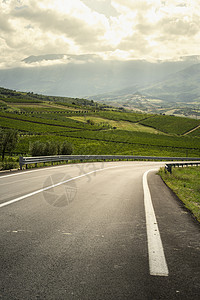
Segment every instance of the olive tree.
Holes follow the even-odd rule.
[[[0,132],[0,150],[2,158],[2,162],[4,159],[6,151],[7,152],[10,154],[12,154],[12,153],[15,148],[18,141],[18,134],[17,130],[9,129],[1,129]]]
[[[36,141],[30,144],[30,151],[32,156],[48,156],[60,154],[63,155],[68,155],[72,154],[73,150],[73,148],[72,144],[66,141],[65,141],[62,143],[58,143],[51,141],[46,141],[45,143],[38,141]]]
[[[66,141],[64,141],[61,146],[61,154],[64,155],[71,155],[73,151],[73,147],[72,144]]]

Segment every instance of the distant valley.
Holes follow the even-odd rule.
[[[129,109],[133,109],[144,112],[155,113],[161,113],[181,115],[200,118],[200,64],[196,64],[177,72],[169,75],[164,79],[149,85],[144,86],[134,85],[124,89],[109,93],[94,96],[87,98],[89,99],[116,106],[121,106]]]
[[[152,63],[145,61],[106,61],[95,55],[90,54],[86,55],[52,54],[47,55],[31,56],[24,59],[21,66],[16,68],[0,70],[0,86],[26,92],[32,92],[40,94],[56,96],[77,97],[85,98],[114,106],[137,110],[142,112],[184,115],[199,118],[200,98],[200,60],[198,56],[187,57],[183,57],[177,61],[169,61]]]

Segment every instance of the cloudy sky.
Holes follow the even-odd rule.
[[[1,0],[0,5],[0,68],[11,67],[22,64],[22,60],[31,55],[60,54],[94,54],[98,55],[104,59],[124,60],[133,59],[145,59],[150,61],[171,59],[175,59],[181,56],[194,55],[200,55],[200,0],[194,0],[75,0]],[[65,56],[61,62],[66,62],[68,56]]]

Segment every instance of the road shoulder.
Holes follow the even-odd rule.
[[[150,282],[154,286],[152,296],[156,299],[161,296],[157,294],[157,290],[158,286],[162,286],[162,299],[189,299],[198,299],[200,288],[199,277],[200,279],[200,269],[198,266],[198,261],[200,261],[200,225],[185,208],[183,204],[166,185],[158,175],[154,171],[148,175],[148,180],[150,191],[155,212],[157,219],[169,270],[169,278],[160,278],[160,279],[151,277]]]

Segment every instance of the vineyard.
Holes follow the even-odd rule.
[[[141,124],[152,127],[156,129],[158,129],[166,133],[170,134],[181,135],[200,125],[200,121],[198,120],[180,117],[157,115],[140,122]]]
[[[113,154],[136,155],[171,156],[183,156],[200,157],[200,137],[199,120],[171,116],[155,115],[124,110],[99,104],[89,100],[47,96],[28,93],[22,93],[0,88],[0,124],[3,129],[17,129],[20,137],[15,150],[15,154],[30,155],[30,144],[36,141],[44,142],[49,141],[62,142],[67,141],[73,144],[74,154]]]

